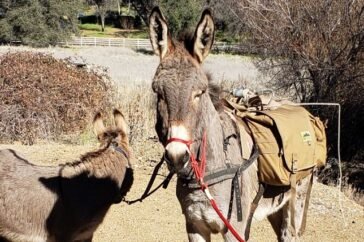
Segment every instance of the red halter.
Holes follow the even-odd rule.
[[[210,193],[208,188],[208,184],[204,183],[204,179],[206,164],[206,131],[204,131],[201,144],[202,148],[201,159],[199,165],[195,156],[191,151],[190,147],[193,142],[192,140],[186,140],[178,138],[173,138],[168,139],[166,145],[172,142],[177,142],[182,143],[186,145],[190,154],[190,160],[191,166],[194,172],[196,179],[200,185],[202,190],[210,201],[211,205],[225,225],[234,236],[239,242],[245,242],[240,236],[229,222],[224,216],[218,207],[214,199]]]
[[[185,140],[178,138],[172,138],[168,139],[166,145],[172,142],[177,142],[185,144],[187,146],[190,157],[191,166],[194,172],[196,179],[199,183],[202,189],[203,190],[207,188],[207,184],[204,183],[203,179],[205,174],[206,160],[206,132],[204,132],[201,145],[202,145],[202,152],[201,156],[200,165],[199,165],[195,156],[192,152],[190,148],[192,147],[190,147],[193,142],[192,140]]]

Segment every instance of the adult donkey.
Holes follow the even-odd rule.
[[[218,89],[211,82],[201,67],[203,61],[207,56],[214,41],[214,23],[210,10],[204,11],[193,35],[178,42],[171,38],[166,20],[157,6],[151,13],[149,29],[152,46],[156,54],[160,56],[160,62],[153,80],[152,87],[157,96],[157,116],[156,129],[160,141],[165,147],[165,157],[171,170],[175,171],[178,176],[176,193],[186,220],[186,225],[189,241],[211,241],[211,233],[221,233],[226,241],[234,241],[235,239],[210,204],[208,198],[200,189],[189,186],[192,170],[189,160],[194,158],[193,153],[203,160],[206,156],[206,174],[239,165],[243,162],[240,142],[244,142],[247,147],[252,151],[254,146],[252,138],[241,140],[233,116],[224,111],[223,107],[220,103]],[[297,183],[294,221],[296,226],[293,232],[291,228],[289,202],[291,191],[286,187],[280,187],[266,186],[264,194],[257,207],[254,214],[254,220],[261,220],[267,216],[279,240],[284,241],[294,241],[303,231],[304,227],[306,203],[306,196],[310,186],[310,176]],[[249,228],[249,216],[252,209],[252,203],[260,187],[257,171],[257,159],[239,176],[241,198],[237,199],[242,208],[242,221],[237,221],[237,202],[233,201],[232,212],[230,206],[232,179],[216,179],[209,184],[210,191],[221,211],[224,215],[230,217],[230,221],[240,235],[247,240]],[[206,155],[203,151],[206,143]]]
[[[95,230],[101,223],[108,210],[113,203],[119,203],[129,190],[133,182],[133,174],[129,161],[129,149],[128,138],[126,134],[127,127],[122,114],[118,110],[114,110],[115,128],[105,129],[100,113],[96,115],[94,121],[94,129],[102,146],[96,151],[87,153],[78,161],[54,167],[33,165],[12,150],[0,150],[0,241],[32,241],[36,242],[45,241],[59,242],[74,241],[91,241]]]

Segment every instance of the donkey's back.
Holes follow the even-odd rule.
[[[46,225],[47,218],[51,212],[54,204],[57,198],[56,185],[52,190],[41,184],[41,178],[48,178],[57,176],[59,171],[59,167],[36,166],[28,162],[13,150],[0,150],[0,242],[2,237],[12,241],[43,241],[47,238]]]
[[[96,150],[85,154],[78,160],[58,166],[40,166],[31,164],[12,150],[0,150],[0,241],[6,240],[15,241],[46,241],[50,242],[91,241],[95,231],[102,222],[111,205],[120,202],[130,189],[133,182],[133,172],[129,160],[130,153],[127,132],[127,125],[121,112],[114,109],[114,117],[115,125],[109,128],[105,128],[100,112],[95,116],[93,124],[95,133],[100,143],[100,147]]]

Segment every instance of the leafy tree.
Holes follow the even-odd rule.
[[[205,1],[199,0],[187,0],[183,1],[165,0],[160,0],[159,3],[163,13],[167,19],[169,27],[173,36],[176,36],[183,31],[187,30],[193,31],[201,15]]]
[[[64,0],[66,1],[48,0],[22,0],[18,1],[4,0],[0,2],[0,42],[20,41],[24,44],[28,44],[34,46],[42,46],[53,45],[70,37],[72,34],[77,32],[77,13],[80,5],[78,1]]]
[[[88,4],[95,5],[96,5],[97,9],[97,13],[101,20],[101,29],[103,33],[105,29],[105,20],[107,13],[107,11],[111,10],[113,7],[118,5],[119,7],[120,2],[117,0],[87,0]]]
[[[159,5],[161,8],[163,13],[167,19],[172,35],[177,36],[181,31],[189,29],[196,25],[202,12],[203,7],[206,2],[205,0],[167,0],[130,0],[130,2],[139,15],[147,25],[150,12],[155,5]]]
[[[259,0],[225,0],[219,11],[235,16],[236,21],[241,23],[239,31],[252,46],[260,51],[263,62],[259,63],[259,67],[270,72],[276,86],[279,90],[284,91],[286,95],[293,92],[299,101],[319,102],[338,102],[342,104],[343,117],[342,132],[342,149],[344,159],[364,159],[364,141],[363,137],[364,123],[364,94],[364,1],[351,0],[341,1],[319,0]],[[330,119],[329,127],[335,127],[336,120],[322,109],[319,114]],[[335,129],[331,129],[330,135],[333,145],[337,133]]]
[[[130,2],[131,4],[145,24],[148,24],[148,20],[150,12],[151,12],[155,4],[156,6],[156,1],[154,0],[130,0]]]

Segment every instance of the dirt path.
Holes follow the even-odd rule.
[[[52,54],[55,58],[71,58],[74,62],[81,63],[85,62],[89,64],[101,66],[107,69],[110,76],[117,84],[143,83],[150,85],[152,79],[155,73],[159,60],[158,56],[152,55],[147,55],[139,53],[127,48],[117,47],[86,47],[64,48],[55,47],[53,48],[40,48],[18,47],[0,46],[0,55],[8,52],[23,51],[34,51]],[[254,65],[251,58],[247,57],[231,55],[209,55],[204,64],[204,69],[210,73],[215,81],[227,80],[233,82],[238,82],[243,83],[251,88],[257,88],[265,85],[263,83],[269,79],[258,71]]]
[[[175,186],[176,180],[174,179],[166,190],[161,189],[142,203],[137,203],[130,206],[124,203],[112,206],[104,221],[95,234],[94,241],[98,242],[135,241],[145,242],[160,241],[187,241],[184,225],[184,218],[175,194]],[[342,195],[340,199],[338,189],[315,183],[313,189],[312,199],[310,204],[306,232],[301,241],[363,241],[364,233],[364,208]],[[0,145],[0,149],[11,148],[18,151],[33,162],[42,164],[47,163],[56,164],[77,159],[78,155],[90,150],[95,146],[87,145],[82,146],[59,144],[41,144],[32,146],[12,145]],[[128,200],[138,198],[144,190],[151,174],[153,166],[159,155],[158,146],[149,141],[143,145],[143,151],[135,150],[134,162],[135,166],[135,182],[128,196]],[[263,221],[253,224],[251,237],[253,241],[276,241],[272,230],[267,221]],[[214,236],[212,241],[222,241],[221,236]],[[160,182],[164,177],[157,177],[156,183]]]

